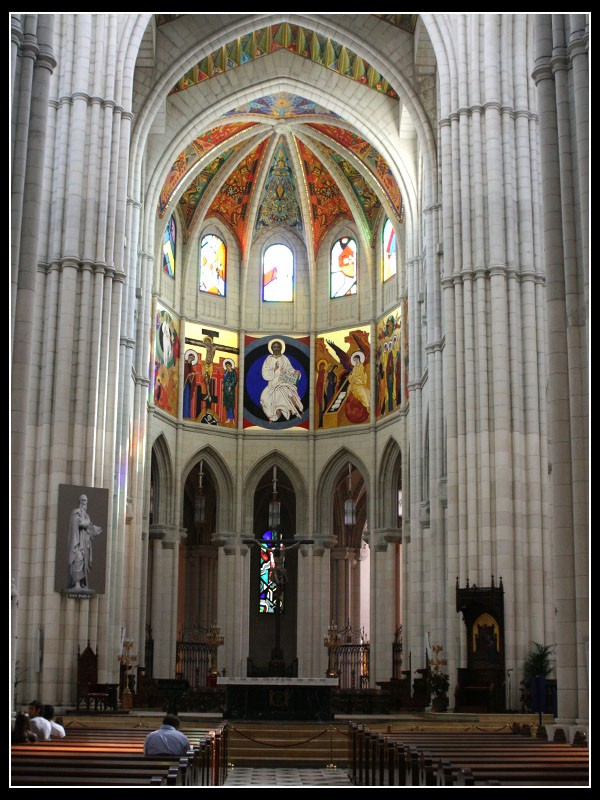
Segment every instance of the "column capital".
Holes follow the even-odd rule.
[[[241,551],[242,555],[245,555],[248,549],[243,543],[243,538],[251,538],[250,536],[246,537],[240,532],[223,530],[214,532],[211,537],[210,542],[218,547],[222,547],[226,555],[234,555]]]
[[[162,542],[163,546],[178,543],[187,538],[187,529],[177,526],[162,524],[156,524],[149,527],[149,538],[152,540],[158,540]]]

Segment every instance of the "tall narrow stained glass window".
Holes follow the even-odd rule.
[[[384,282],[395,275],[397,271],[397,241],[394,228],[389,218],[385,222],[383,229],[383,238],[382,245],[383,263],[382,276]]]
[[[263,301],[272,302],[293,302],[294,280],[294,259],[292,250],[284,244],[276,244],[267,248],[263,257],[263,276],[262,293]]]
[[[162,260],[163,264],[163,270],[169,277],[174,278],[175,274],[176,256],[176,245],[177,233],[175,220],[172,214],[168,221],[163,238],[163,247],[162,245],[163,256]]]
[[[283,557],[284,546],[281,542],[281,536],[278,531],[268,530],[262,536],[260,544],[260,574],[259,613],[282,613],[284,609],[283,587],[275,582],[275,569],[279,568],[280,563],[276,564],[275,559]]]
[[[227,255],[226,246],[223,240],[214,234],[207,234],[202,238],[200,248],[200,262],[199,291],[225,297],[226,289],[226,277]]]
[[[330,264],[330,298],[337,298],[357,294],[357,249],[356,242],[348,237],[342,237],[332,246]]]

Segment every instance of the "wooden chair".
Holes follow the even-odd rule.
[[[110,685],[98,683],[98,656],[92,649],[89,642],[86,648],[81,654],[78,647],[77,668],[77,690],[76,707],[79,712],[81,701],[85,703],[86,709],[90,710],[93,703],[94,711],[106,710],[107,706],[113,706],[114,700],[111,696]]]

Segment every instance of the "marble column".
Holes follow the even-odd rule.
[[[152,551],[152,576],[151,597],[152,609],[150,619],[154,642],[153,678],[175,678],[177,628],[177,610],[179,575],[179,549],[183,532],[177,526],[163,525],[154,525],[149,528]]]

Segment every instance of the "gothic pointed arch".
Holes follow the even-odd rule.
[[[243,529],[252,532],[255,518],[254,508],[255,498],[258,492],[262,490],[264,497],[268,497],[274,474],[277,482],[277,493],[287,493],[294,504],[294,517],[293,528],[296,538],[301,538],[306,535],[308,528],[307,506],[308,490],[304,477],[298,467],[287,457],[279,451],[273,450],[261,458],[248,472],[244,488],[244,506]]]
[[[150,525],[167,524],[171,522],[173,512],[172,503],[173,473],[173,464],[169,446],[164,434],[160,434],[153,443],[151,457],[151,488],[150,511]]]
[[[192,474],[197,478],[199,465],[203,461],[203,470],[209,477],[215,495],[213,499],[215,510],[214,522],[215,526],[211,534],[223,530],[232,530],[234,523],[233,507],[234,497],[234,477],[221,455],[214,447],[208,445],[195,453],[183,467],[181,476],[182,486],[186,486]],[[180,502],[184,502],[183,496]]]
[[[378,510],[378,527],[385,528],[396,528],[401,525],[400,500],[399,492],[402,492],[402,454],[400,446],[394,438],[390,437],[384,448],[379,465],[379,472],[377,484],[378,498],[377,506]]]
[[[316,529],[327,535],[336,537],[338,545],[343,544],[341,540],[348,538],[348,532],[344,530],[344,504],[346,499],[352,499],[356,506],[356,519],[350,541],[344,543],[359,547],[362,533],[367,523],[368,497],[369,489],[368,471],[363,461],[348,448],[342,447],[330,458],[321,471],[316,490],[318,515]]]

